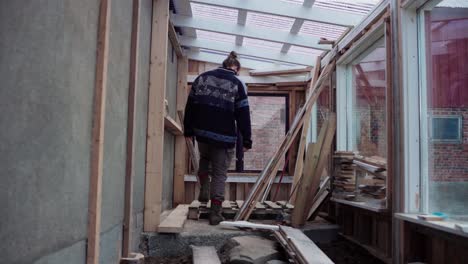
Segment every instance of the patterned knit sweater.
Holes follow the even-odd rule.
[[[195,136],[198,141],[215,145],[222,148],[233,148],[236,143],[236,125],[238,126],[243,138],[243,147],[250,149],[252,146],[250,113],[248,99],[246,93],[247,89],[245,85],[235,74],[233,70],[223,68],[219,68],[204,73],[197,77],[192,86],[185,109],[184,128],[184,136],[189,137]]]

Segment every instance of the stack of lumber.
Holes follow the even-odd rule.
[[[359,194],[365,197],[382,200],[386,198],[386,162],[383,158],[375,156],[367,157],[356,155],[353,162],[356,166],[357,173],[358,177],[358,188]]]
[[[304,233],[297,229],[285,226],[280,226],[278,231],[273,231],[276,238],[282,246],[287,252],[291,259],[290,259],[293,263],[306,264],[332,264],[333,262],[329,259],[327,255],[322,252]]]
[[[335,67],[335,63],[331,63],[326,66],[317,81],[313,83],[313,88],[308,96],[304,106],[299,109],[293,122],[288,132],[283,139],[279,148],[271,158],[259,176],[243,204],[234,218],[236,221],[241,220],[248,220],[257,203],[264,195],[275,178],[281,163],[280,162],[295,140],[305,121],[306,117],[310,116],[313,107],[325,85],[321,85],[327,75],[333,71]],[[336,122],[336,116],[333,114],[335,118],[332,123]],[[320,182],[320,173],[318,182]],[[318,187],[318,183],[314,186]]]
[[[347,194],[354,193],[356,184],[353,161],[354,157],[354,152],[337,151],[334,155],[334,165],[336,169],[333,181],[334,190],[334,194],[341,194],[346,193]]]

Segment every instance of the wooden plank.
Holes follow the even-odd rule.
[[[297,123],[293,124],[276,152],[270,160],[258,178],[252,190],[249,194],[243,206],[239,211],[234,220],[248,219],[255,206],[255,203],[265,190],[271,179],[271,177],[275,177],[280,164],[279,162],[280,158],[284,155],[299,131],[304,119],[302,118],[305,113],[312,111],[312,107],[324,87],[320,85],[327,75],[331,73],[335,67],[335,63],[333,62],[325,67],[324,71],[315,84],[313,90],[306,101],[305,107],[301,108],[298,112],[297,116],[299,117]]]
[[[264,71],[266,70],[253,70],[249,72],[250,76],[263,76],[282,75],[298,74],[303,73],[309,73],[312,69],[314,67],[301,67],[303,68],[290,69],[270,70]]]
[[[222,202],[222,208],[225,209],[230,209],[232,208],[231,203],[229,200],[226,200]]]
[[[223,227],[227,227],[246,228],[264,230],[268,230],[277,231],[279,230],[279,226],[275,225],[260,224],[248,222],[249,221],[237,221],[233,222],[229,221],[224,221],[219,224]]]
[[[242,200],[237,200],[235,201],[238,207],[241,208],[243,205],[244,201]]]
[[[236,195],[235,199],[238,200],[240,200],[244,199],[244,183],[236,183]]]
[[[127,125],[126,165],[125,187],[124,208],[123,241],[123,246],[122,253],[123,257],[130,257],[131,249],[131,243],[132,239],[131,234],[133,202],[133,183],[134,171],[135,149],[135,141],[134,137],[136,108],[137,103],[138,69],[139,24],[140,16],[140,0],[133,0],[132,15],[132,30],[131,37],[130,60],[129,92],[128,97],[128,110],[127,114],[128,118]]]
[[[182,50],[178,36],[172,23],[173,22],[169,22],[168,28],[169,38],[176,53],[178,57],[182,57],[183,55],[183,50]]]
[[[215,248],[212,246],[201,246],[203,247],[195,246],[190,246],[192,247],[193,255],[193,264],[221,264],[221,262],[219,258]]]
[[[87,247],[87,264],[96,264],[99,262],[101,214],[103,164],[104,138],[105,114],[107,82],[108,64],[109,36],[110,8],[111,4],[109,0],[101,0],[99,14],[96,70],[96,75],[94,91],[93,122],[92,130],[91,153],[91,162],[88,206],[88,225],[87,236],[88,240]]]
[[[291,204],[286,201],[278,201],[277,203],[279,204],[283,207],[289,209],[294,209],[294,205]]]
[[[175,137],[174,177],[173,192],[174,205],[176,206],[179,204],[184,203],[185,197],[185,174],[187,171],[188,164],[187,163],[187,148],[185,139],[183,135]],[[187,98],[187,88],[186,77],[188,70],[188,61],[187,57],[178,57],[178,78],[176,98],[176,106],[177,112],[184,111],[185,106]],[[178,114],[178,121],[181,125],[183,131],[183,121]]]
[[[151,49],[150,82],[148,100],[148,115],[147,138],[146,172],[145,189],[144,232],[156,232],[160,222],[161,204],[162,201],[163,169],[164,107],[167,65],[167,52],[166,48],[168,44],[169,3],[169,0],[153,0],[153,17]]]
[[[189,206],[188,217],[188,219],[197,220],[199,219],[199,209],[201,204],[198,200],[194,200]]]
[[[299,187],[298,194],[296,199],[295,208],[292,215],[292,225],[295,227],[303,225],[305,223],[308,210],[311,205],[307,204],[308,201],[312,201],[315,196],[316,192],[319,187],[321,176],[327,162],[336,128],[336,114],[330,113],[327,121],[323,125],[317,143],[308,152],[308,162],[304,170],[303,179]]]
[[[330,193],[328,190],[325,190],[325,191],[319,194],[319,196],[314,199],[314,202],[311,208],[308,212],[307,217],[308,220],[313,221],[315,218],[318,212],[317,211],[320,207],[326,200],[329,197]]]
[[[189,209],[189,205],[178,205],[167,217],[167,218],[162,221],[158,228],[158,232],[163,233],[180,233],[183,231],[185,222],[186,221]]]
[[[304,233],[297,229],[290,227],[284,226],[280,226],[280,232],[285,236],[292,247],[296,249],[298,253],[305,261],[305,263],[314,264],[333,264],[333,262],[329,259],[327,255],[320,250]]]
[[[293,193],[291,195],[290,202],[294,204],[296,197],[296,192],[293,192],[301,177],[302,177],[305,151],[305,147],[307,139],[308,130],[310,126],[311,112],[306,116],[304,117],[305,119],[301,134],[299,146],[294,172],[293,184],[291,189]],[[321,58],[317,57],[316,65],[311,83],[310,87],[314,86],[318,79],[320,74]],[[310,88],[306,90],[306,94],[310,92]]]
[[[265,201],[264,203],[272,209],[278,210],[276,209],[282,209],[282,207],[274,202],[270,201]]]
[[[183,136],[183,133],[181,124],[180,124],[169,116],[165,116],[164,119],[164,127],[167,131],[176,136]]]

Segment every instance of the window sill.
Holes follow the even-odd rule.
[[[366,202],[360,202],[344,200],[343,199],[331,198],[331,201],[338,203],[347,205],[351,206],[356,207],[374,212],[379,213],[387,212],[389,210],[388,209],[384,207],[380,207],[375,205],[372,205]]]
[[[396,213],[395,216],[398,219],[410,222],[424,226],[442,231],[461,236],[468,238],[468,233],[458,230],[455,226],[458,222],[448,220],[440,221],[427,221],[418,219],[417,216],[419,214],[414,214]]]

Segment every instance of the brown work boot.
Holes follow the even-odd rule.
[[[212,199],[210,214],[209,215],[209,224],[212,225],[217,225],[221,222],[225,220],[223,216],[222,215],[222,207],[221,202],[218,201],[214,203]]]
[[[199,175],[200,183],[200,190],[198,198],[199,203],[200,202],[208,202],[210,198],[210,182],[209,177],[206,173],[206,175]]]

